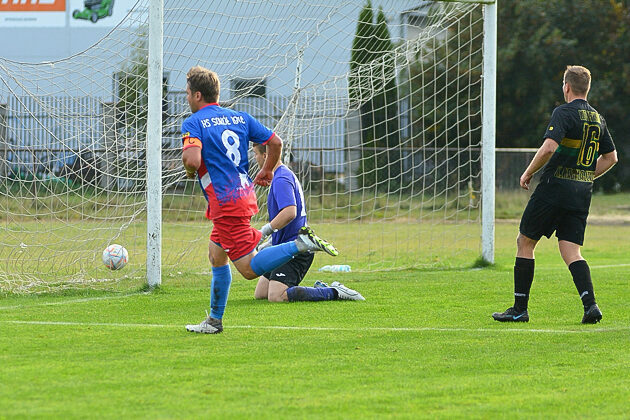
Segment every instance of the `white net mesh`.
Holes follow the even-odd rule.
[[[203,221],[205,202],[195,182],[184,179],[181,161],[180,125],[190,113],[185,95],[185,74],[191,66],[200,64],[217,72],[222,82],[221,104],[251,113],[285,141],[284,160],[301,179],[307,201],[309,223],[342,251],[336,261],[363,270],[470,264],[479,254],[479,185],[480,181],[482,14],[480,5],[472,3],[383,0],[367,8],[355,1],[259,0],[224,2],[164,1],[163,194],[163,253],[164,281],[186,268],[209,271],[206,248],[211,224]],[[14,291],[49,290],[79,285],[142,284],[145,275],[146,237],[146,133],[148,0],[138,2],[122,23],[92,47],[69,58],[49,63],[29,64],[0,60],[0,289]],[[109,272],[99,261],[106,244],[121,243],[129,250],[130,264],[120,272]],[[261,211],[253,223],[266,221],[265,190],[258,190]],[[329,257],[318,257],[323,266]]]

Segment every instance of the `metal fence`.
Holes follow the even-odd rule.
[[[0,106],[0,155],[2,176],[21,177],[26,174],[36,178],[45,178],[58,173],[65,167],[75,164],[82,154],[92,152],[95,162],[112,145],[125,150],[128,158],[139,160],[145,159],[138,147],[131,147],[133,136],[114,127],[118,118],[113,104],[94,97],[20,97],[10,96],[7,103]],[[359,159],[362,152],[347,143],[348,120],[347,103],[344,99],[334,99],[335,103],[323,103],[317,98],[302,99],[299,107],[294,107],[290,118],[283,120],[283,115],[290,106],[290,99],[286,97],[249,97],[225,104],[249,113],[265,125],[280,130],[280,136],[291,135],[291,160],[308,167],[320,174],[331,173],[340,178],[348,178],[355,169],[349,161]],[[181,172],[180,151],[181,146],[180,125],[190,113],[184,92],[170,92],[165,99],[163,110],[163,144],[165,170],[175,174]],[[496,149],[496,187],[501,190],[517,189],[519,176],[535,154],[536,149]],[[400,169],[407,175],[400,181],[406,182],[427,173],[435,163],[425,157],[433,154],[425,149],[401,147],[399,151]],[[443,155],[447,159],[462,160],[462,153],[456,151]],[[468,147],[465,151],[476,161],[479,156],[478,149]],[[446,162],[452,169],[458,162]],[[401,117],[408,118],[406,111]],[[404,128],[410,124],[400,124]],[[117,138],[112,144],[112,136]],[[105,173],[107,168],[99,168]]]
[[[519,181],[520,177],[531,161],[536,153],[537,149],[533,148],[497,148],[495,156],[496,168],[496,179],[495,183],[497,190],[511,190],[520,189]]]
[[[93,97],[74,98],[70,97],[21,97],[9,96],[7,104],[0,106],[0,156],[12,173],[28,173],[38,176],[59,171],[61,167],[75,158],[78,151],[101,148],[104,130],[103,123],[103,102]]]
[[[71,165],[85,150],[97,155],[104,152],[112,141],[119,147],[123,144],[127,153],[140,147],[129,144],[138,136],[119,127],[121,118],[117,115],[114,104],[95,97],[23,97],[9,96],[7,104],[0,106],[0,152],[6,171],[12,174],[30,174],[35,177],[42,177],[59,172],[66,165]],[[344,172],[344,115],[346,103],[342,102],[326,111],[305,113],[298,110],[288,119],[291,123],[280,124],[290,99],[286,97],[247,97],[228,104],[249,113],[266,126],[279,130],[279,135],[286,138],[291,130],[292,158],[321,167],[327,172]],[[179,151],[181,144],[180,128],[183,121],[190,113],[184,92],[176,92],[167,94],[163,108],[163,139],[162,144],[166,154],[170,156],[173,150]],[[318,100],[314,98],[302,101],[301,109],[313,109],[310,103]],[[167,155],[166,164],[171,160]]]

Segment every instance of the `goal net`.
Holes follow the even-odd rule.
[[[198,64],[216,71],[222,81],[220,105],[248,112],[277,133],[284,141],[283,160],[302,181],[310,225],[340,249],[340,257],[317,256],[312,271],[328,263],[350,264],[353,270],[470,266],[480,254],[480,208],[483,9],[480,3],[395,0],[370,1],[246,0],[226,2],[164,1],[163,25],[162,154],[162,262],[164,282],[210,272],[206,249],[212,224],[204,219],[205,201],[195,182],[185,178],[181,161],[180,123],[190,114],[185,93],[185,76],[189,68]],[[146,158],[149,0],[141,0],[131,6],[123,20],[89,48],[66,58],[37,63],[23,63],[0,57],[0,291],[21,292],[57,290],[72,287],[137,287],[146,282],[147,202]],[[100,263],[103,248],[117,242],[129,249],[130,262],[122,271],[110,271]],[[252,223],[258,227],[267,220],[265,188],[257,189],[260,211]]]

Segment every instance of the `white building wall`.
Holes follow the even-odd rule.
[[[350,52],[359,13],[364,3],[356,0],[333,0],[301,1],[281,0],[259,2],[165,0],[164,67],[170,78],[169,85],[171,90],[183,90],[185,86],[185,72],[193,65],[200,64],[216,70],[223,79],[222,98],[229,98],[230,77],[255,78],[266,78],[269,94],[289,95],[293,89],[298,49],[304,48],[302,86],[313,86],[327,81],[337,88],[344,88]],[[96,44],[109,34],[116,39],[130,40],[136,27],[146,19],[145,11],[148,1],[115,0],[112,16],[99,19],[96,23],[72,18],[73,10],[84,10],[83,0],[66,0],[63,20],[28,19],[34,12],[22,13],[28,17],[23,20],[8,18],[16,12],[8,12],[0,7],[0,39],[6,40],[0,49],[0,61],[35,63],[61,60],[83,52]],[[99,80],[96,84],[76,90],[69,85],[84,82],[76,79],[56,80],[49,90],[44,74],[37,88],[43,93],[49,91],[62,92],[65,88],[70,95],[91,94],[106,97],[112,95],[112,83]],[[126,54],[109,54],[108,49],[116,45],[106,44],[89,51],[88,55],[98,54],[103,62],[98,64],[99,79],[118,71]],[[395,41],[402,35],[399,25],[400,13],[413,7],[419,1],[399,0],[387,0],[385,8],[390,24],[390,32]],[[114,29],[131,11],[131,22]],[[37,12],[41,17],[51,12]],[[1,0],[10,3],[20,0]],[[376,8],[381,2],[373,1]],[[0,85],[0,95],[5,87]],[[83,65],[81,58],[74,58]]]

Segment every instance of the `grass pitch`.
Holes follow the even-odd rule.
[[[538,249],[528,324],[502,324],[492,321],[491,312],[505,309],[512,304],[512,268],[517,226],[497,224],[497,266],[483,269],[425,270],[323,274],[315,271],[328,260],[318,256],[304,286],[317,280],[340,281],[364,294],[367,301],[273,304],[252,299],[255,284],[235,274],[224,322],[225,332],[219,335],[198,335],[185,332],[183,324],[202,321],[209,296],[209,277],[198,270],[165,272],[163,287],[155,292],[132,291],[120,292],[88,291],[41,295],[0,297],[0,418],[466,418],[627,418],[630,398],[630,320],[628,279],[630,275],[629,226],[589,226],[583,254],[591,266],[596,296],[605,317],[599,325],[581,325],[582,308],[570,276],[557,251],[555,240],[543,240]]]

